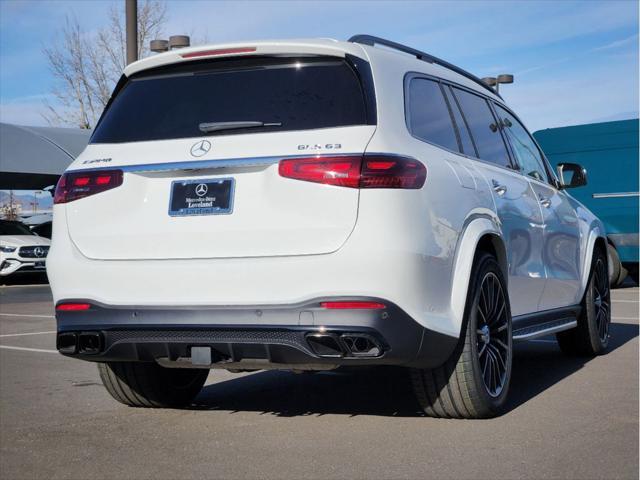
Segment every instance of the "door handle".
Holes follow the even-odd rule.
[[[552,203],[550,199],[541,195],[539,197],[539,202],[543,207],[548,208],[550,207]]]
[[[492,181],[493,189],[499,196],[503,196],[506,192],[508,188],[504,185],[499,183],[497,180],[493,179]]]

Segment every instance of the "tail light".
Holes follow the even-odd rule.
[[[297,158],[281,160],[279,164],[279,173],[282,177],[318,183],[354,188],[378,188],[419,189],[424,185],[426,178],[426,167],[419,161],[405,157],[378,155],[367,155],[363,156],[319,156],[311,158]]]
[[[72,201],[109,190],[117,187],[121,185],[123,181],[123,174],[122,170],[113,169],[115,170],[106,170],[75,172],[65,173],[59,180],[56,186],[54,197],[54,204],[68,203]]]

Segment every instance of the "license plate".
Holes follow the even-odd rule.
[[[234,182],[234,178],[223,178],[225,179],[189,180],[173,181],[171,187],[171,192],[169,210],[169,216],[213,215],[218,214],[230,214],[233,208]]]
[[[36,262],[34,266],[34,268],[39,269],[44,269],[45,267],[45,262],[43,261],[39,262]]]

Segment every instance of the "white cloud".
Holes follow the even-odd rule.
[[[635,34],[623,39],[615,41],[599,47],[594,48],[591,50],[595,52],[600,51],[616,49],[627,46],[628,45],[637,44],[638,40],[638,33]]]

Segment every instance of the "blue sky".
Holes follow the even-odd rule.
[[[367,33],[388,38],[430,52],[481,76],[514,73],[517,83],[503,87],[502,94],[532,130],[557,126],[638,117],[638,2],[634,0],[580,1],[514,1],[386,2],[348,1],[282,2],[261,1],[241,2],[175,1],[168,1],[168,34],[186,33],[215,42],[272,38],[327,37],[345,39],[356,33]],[[53,82],[41,49],[53,41],[66,15],[75,14],[89,35],[104,25],[110,1],[95,0],[53,1],[0,0],[0,121],[32,125],[46,125],[40,114],[45,99],[49,99]],[[115,0],[116,5],[123,5],[125,0]]]

